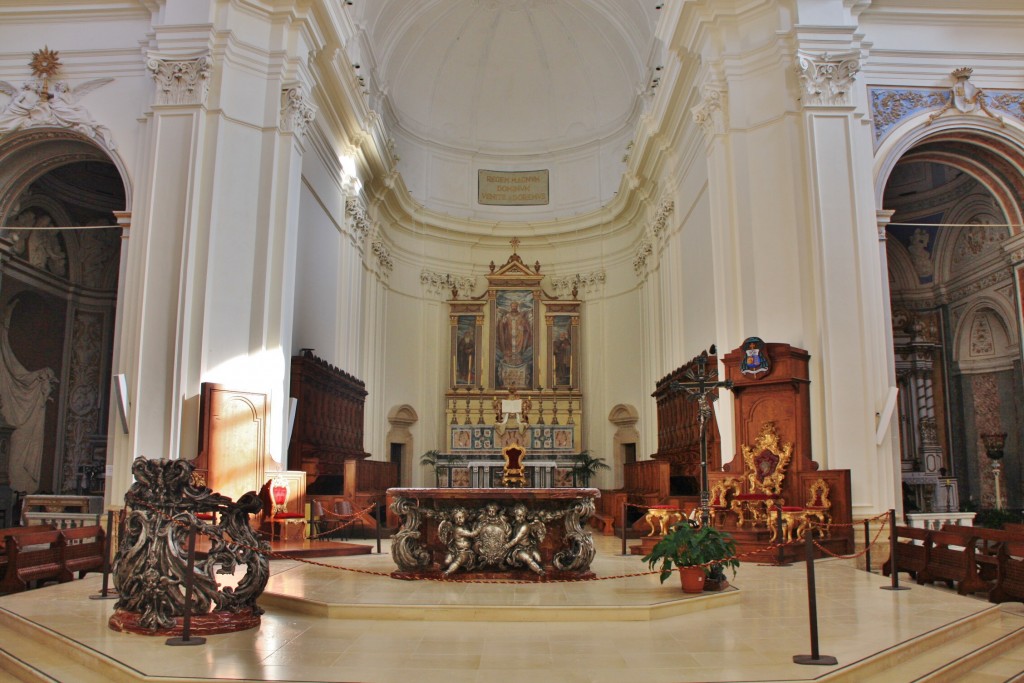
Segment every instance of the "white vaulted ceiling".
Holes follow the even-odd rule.
[[[398,141],[404,164],[398,165],[414,195],[429,205],[435,197],[446,211],[461,200],[427,178],[443,157],[445,169],[465,169],[467,182],[478,167],[502,166],[513,171],[517,164],[552,168],[552,202],[579,208],[581,202],[594,208],[614,194],[624,168],[622,156],[649,98],[652,75],[659,58],[653,31],[659,14],[655,0],[355,0],[354,15],[363,32],[362,51],[372,51],[372,76],[361,63],[361,72],[372,79],[371,90]],[[576,161],[588,155],[596,166],[593,183],[569,184],[559,196],[557,177],[569,154]],[[478,209],[466,196],[466,210]]]

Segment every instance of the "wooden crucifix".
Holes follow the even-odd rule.
[[[710,522],[710,498],[707,461],[708,455],[706,425],[711,416],[711,403],[719,398],[716,391],[720,388],[733,389],[733,380],[718,381],[717,367],[708,367],[709,353],[706,349],[696,359],[696,368],[690,367],[683,373],[690,381],[683,382],[675,381],[669,384],[670,391],[675,392],[686,391],[688,400],[696,401],[698,405],[698,417],[700,429],[701,489],[700,493],[701,525],[706,527]],[[713,355],[716,351],[715,344],[709,348]]]

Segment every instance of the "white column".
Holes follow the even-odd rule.
[[[814,274],[814,314],[820,334],[821,385],[815,393],[822,398],[820,418],[813,421],[816,443],[823,443],[828,459],[823,465],[829,468],[847,468],[853,470],[853,502],[855,515],[879,511],[895,505],[898,482],[892,481],[892,440],[875,443],[876,415],[885,402],[891,380],[885,330],[879,328],[879,311],[884,310],[881,264],[878,245],[878,223],[871,186],[871,146],[868,128],[854,105],[851,93],[861,57],[858,50],[838,53],[799,50],[797,54],[801,84],[806,160],[809,171],[809,196]]]
[[[712,248],[715,321],[715,337],[714,341],[718,346],[718,356],[722,357],[751,331],[743,331],[742,321],[744,317],[743,274],[739,272],[740,255],[736,245],[740,239],[735,209],[736,191],[732,154],[728,132],[728,97],[724,86],[712,83],[704,86],[701,91],[701,102],[690,111],[694,121],[700,126],[705,136],[711,221],[710,227]],[[714,408],[721,441],[721,464],[725,465],[733,460],[737,450],[734,428],[734,404],[731,396],[724,390]],[[719,362],[719,376],[724,378],[724,365]],[[699,353],[704,346],[694,352]]]

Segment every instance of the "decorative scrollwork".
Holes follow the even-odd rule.
[[[797,71],[805,92],[805,104],[810,105],[835,106],[850,104],[849,92],[856,75],[860,69],[860,52],[854,51],[832,54],[826,52],[820,55],[800,50],[797,54],[798,67]]]
[[[184,59],[168,57],[150,53],[146,65],[157,85],[155,105],[205,105],[214,61],[209,55],[201,55]]]
[[[397,495],[390,509],[403,519],[402,527],[392,538],[392,556],[399,570],[393,575],[402,578],[433,576],[454,577],[470,572],[523,574],[525,570],[540,578],[547,578],[552,569],[578,576],[588,573],[595,551],[591,535],[582,526],[595,509],[591,498],[566,500],[556,509],[532,509],[522,501],[506,507],[493,500],[480,505],[434,508],[422,507],[419,501]],[[436,520],[436,536],[431,530],[424,531],[423,522],[428,519]],[[551,523],[565,518],[565,533]],[[543,549],[550,541],[549,534],[555,535],[554,547]]]
[[[563,571],[580,571],[589,567],[595,556],[596,552],[591,534],[583,529],[583,525],[589,517],[593,515],[595,510],[594,500],[590,498],[576,500],[565,514],[565,548],[554,555],[553,563],[556,568]]]
[[[192,482],[194,464],[183,460],[151,460],[140,457],[133,462],[132,470],[135,480],[125,497],[128,512],[113,567],[115,585],[120,595],[110,622],[112,628],[150,634],[174,632],[185,610],[185,586],[187,574],[187,539],[191,526],[209,538],[210,546],[205,557],[196,559],[193,575],[193,598],[189,608],[194,620],[207,617],[206,633],[233,631],[258,625],[263,610],[256,603],[269,578],[268,544],[257,539],[249,522],[249,515],[261,511],[262,505],[255,491],[247,492],[236,502],[205,487],[196,487]],[[214,574],[234,574],[238,566],[245,566],[246,572],[236,587],[220,588]],[[203,512],[211,515],[211,521],[198,518]]]
[[[420,528],[422,521],[420,508],[417,501],[408,498],[396,497],[389,508],[403,520],[402,527],[392,536],[392,558],[401,570],[410,571],[429,567],[431,560],[430,554],[422,543]]]

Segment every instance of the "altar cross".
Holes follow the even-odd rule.
[[[514,237],[510,240],[510,244],[512,247],[513,255],[515,255],[518,247],[520,243],[520,239],[518,237]]]
[[[701,526],[710,524],[710,498],[707,461],[707,440],[706,425],[711,416],[711,403],[718,398],[717,389],[724,388],[731,390],[733,386],[733,380],[718,381],[717,367],[708,368],[709,354],[705,349],[696,359],[696,368],[690,366],[683,375],[691,381],[672,381],[668,388],[673,392],[686,391],[688,400],[697,401],[700,432],[701,486],[700,496]],[[715,354],[715,346],[711,345],[711,352]]]

